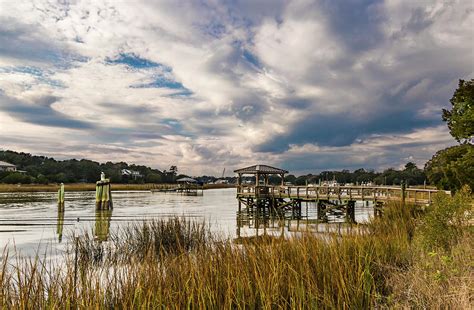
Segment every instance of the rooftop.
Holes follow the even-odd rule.
[[[2,161],[0,161],[0,166],[5,167],[16,167],[15,165]]]
[[[289,171],[285,170],[266,165],[255,165],[251,166],[235,170],[234,171],[235,173],[244,174],[257,174],[255,173],[264,174],[287,174],[288,172]]]

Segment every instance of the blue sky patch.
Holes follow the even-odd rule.
[[[173,98],[188,97],[192,96],[194,93],[188,89],[187,88],[183,88],[181,91],[177,92],[167,95],[167,97]]]
[[[183,84],[179,82],[161,75],[156,75],[153,81],[148,83],[136,84],[129,87],[134,88],[165,88],[175,90],[179,91],[169,95],[170,97],[189,96],[193,94],[190,90],[186,88]]]
[[[51,86],[60,88],[65,87],[61,81],[52,79],[49,76],[53,74],[53,72],[48,70],[43,70],[37,67],[29,66],[18,66],[16,67],[0,67],[0,73],[20,73],[29,75],[33,76],[36,80],[38,84],[46,84]]]
[[[159,68],[163,69],[163,71],[167,72],[171,72],[171,68],[168,67],[159,63],[154,62],[140,57],[132,53],[131,54],[125,53],[120,53],[117,58],[106,58],[106,63],[111,64],[121,64],[126,65],[132,68],[139,69],[144,69]]]
[[[258,68],[260,68],[262,67],[260,62],[256,56],[249,51],[245,49],[244,48],[242,56],[245,60]]]
[[[166,78],[162,76],[161,76],[159,77],[158,77],[153,81],[149,83],[134,85],[130,87],[135,88],[160,88],[179,89],[184,89],[184,86],[179,82],[172,80]]]

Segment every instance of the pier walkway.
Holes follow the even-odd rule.
[[[434,195],[440,191],[435,189],[413,188],[406,188],[405,185],[399,186],[374,186],[355,185],[348,186],[318,185],[296,186],[284,184],[284,176],[289,171],[265,165],[255,165],[233,171],[238,174],[237,190],[238,210],[240,214],[243,204],[247,211],[257,210],[257,212],[283,212],[290,211],[297,216],[301,213],[301,206],[303,202],[315,202],[318,214],[318,220],[325,221],[329,213],[338,210],[344,212],[349,222],[355,222],[355,206],[357,201],[369,202],[373,203],[375,216],[383,213],[383,207],[388,202],[397,201],[402,204],[427,205],[431,204]],[[280,185],[269,185],[270,175],[278,175],[282,181]],[[255,180],[254,184],[243,184],[243,175],[252,175]],[[248,178],[244,181],[249,182]]]
[[[407,203],[418,205],[426,205],[431,204],[433,196],[440,190],[432,189],[406,188],[391,186],[324,186],[320,185],[298,186],[289,186],[281,185],[277,186],[267,185],[239,185],[237,188],[237,198],[255,198],[259,199],[272,198],[282,199],[283,198],[296,199],[304,201],[332,200],[347,201],[368,201],[377,202],[400,201],[404,200]]]

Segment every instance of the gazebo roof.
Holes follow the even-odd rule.
[[[289,172],[286,170],[281,169],[266,165],[254,165],[252,166],[251,166],[235,170],[234,171],[235,173],[242,174],[257,174],[255,173],[264,174],[285,174]]]

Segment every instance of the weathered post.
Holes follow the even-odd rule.
[[[96,182],[96,210],[109,210],[113,209],[112,199],[111,192],[111,187],[110,180],[105,178],[105,175],[102,171],[101,176],[101,180]]]
[[[58,235],[58,242],[61,243],[62,241],[63,232],[64,220],[64,210],[59,210],[58,208],[57,226],[57,231],[56,231]]]
[[[326,207],[323,202],[322,202],[318,200],[317,203],[317,213],[318,223],[321,222],[327,222]]]
[[[405,207],[405,203],[406,191],[406,185],[404,181],[401,181],[401,199],[402,207]]]
[[[58,191],[58,210],[59,212],[63,212],[64,211],[65,197],[64,185],[65,184],[61,183],[60,188]]]
[[[355,223],[355,201],[348,201],[347,205],[346,214],[347,221],[351,223]]]
[[[374,216],[377,217],[381,217],[383,212],[382,207],[383,209],[383,202],[377,201],[374,206]]]

